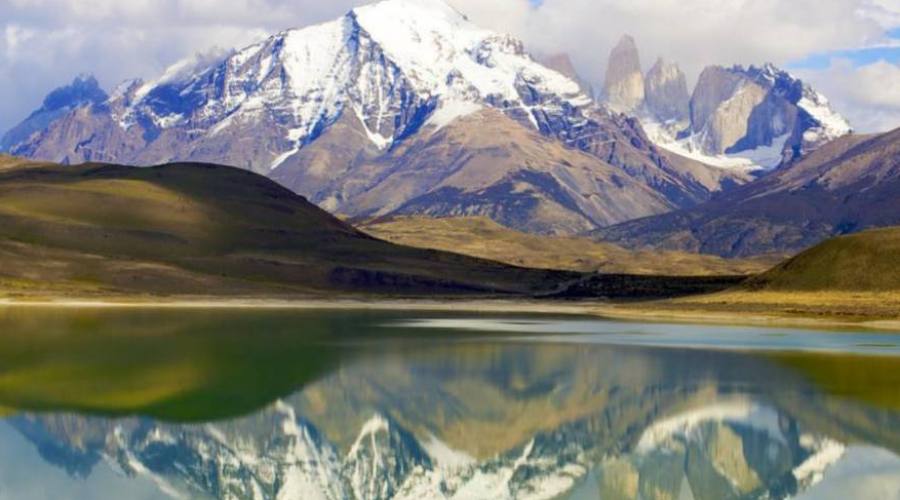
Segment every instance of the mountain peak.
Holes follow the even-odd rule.
[[[635,39],[631,35],[625,34],[620,38],[618,42],[613,48],[610,53],[610,62],[618,64],[620,69],[624,71],[641,71],[639,52]]]
[[[83,72],[76,75],[73,80],[71,85],[74,86],[80,85],[84,85],[96,87],[99,87],[99,83],[97,81],[95,77],[92,73]]]
[[[827,99],[806,83],[771,63],[760,65],[707,66],[700,75],[690,100],[689,127],[685,130],[663,130],[656,124],[650,123],[650,128],[656,131],[650,135],[658,145],[684,155],[718,166],[757,169],[771,169],[804,156],[826,143],[851,132],[850,124],[831,107]],[[664,122],[670,117],[658,112],[652,119]],[[658,78],[655,67],[648,76],[648,80]]]
[[[637,50],[637,46],[635,38],[631,35],[626,33],[621,36],[614,49],[615,50],[619,49],[624,50]]]
[[[655,117],[664,122],[672,121],[681,122],[688,119],[690,113],[689,104],[690,96],[687,89],[686,77],[677,64],[666,61],[660,56],[645,77],[645,104],[647,108]]]
[[[604,95],[609,105],[614,111],[630,113],[640,106],[644,100],[644,84],[640,61],[639,54],[634,38],[627,34],[622,36],[617,45],[611,50],[604,83]]]
[[[100,87],[99,83],[92,74],[83,73],[76,76],[70,84],[56,88],[50,93],[45,98],[40,112],[53,111],[86,103],[95,103],[102,102],[107,99],[107,95]]]
[[[660,72],[674,68],[678,68],[678,64],[674,62],[669,61],[660,56],[655,60],[655,61],[649,72],[653,72],[657,71]]]
[[[357,15],[364,15],[374,11],[378,11],[404,17],[420,15],[424,13],[441,16],[449,20],[467,21],[466,17],[453,7],[443,0],[382,0],[377,2],[372,3],[352,9],[351,13]]]

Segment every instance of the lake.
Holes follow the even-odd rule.
[[[300,498],[305,499],[460,498],[598,499],[857,498],[900,499],[900,334],[607,321],[595,318],[522,315],[234,309],[93,309],[0,307],[0,499]]]

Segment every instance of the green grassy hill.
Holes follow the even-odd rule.
[[[748,283],[749,287],[783,291],[827,291],[831,292],[846,291],[871,292],[900,291],[900,227],[890,227],[832,239],[818,245],[794,257],[753,279]]]
[[[533,293],[556,287],[559,282],[577,277],[574,273],[530,270],[462,256],[395,245],[365,235],[269,180],[246,171],[214,165],[176,164],[143,169],[111,165],[63,166],[31,163],[0,157],[0,289],[10,293],[131,293],[220,295],[225,294],[269,295],[360,290],[404,293],[435,292],[458,293],[486,292]]]

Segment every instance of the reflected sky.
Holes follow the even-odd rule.
[[[896,346],[897,335],[660,325],[557,318],[344,311],[60,310],[6,309],[0,317],[0,499],[111,498],[674,498],[900,498],[900,369],[900,359],[887,347],[872,355],[872,346]],[[746,349],[747,338],[760,346]]]
[[[514,320],[503,318],[484,319],[460,318],[428,318],[397,322],[391,326],[427,329],[499,332],[510,334],[533,334],[527,337],[510,336],[508,340],[522,340],[587,344],[636,345],[646,346],[736,350],[833,352],[888,356],[900,356],[900,336],[876,331],[821,331],[791,328],[757,328],[741,326],[707,326],[611,321],[599,321],[595,319],[575,320]]]
[[[0,422],[0,485],[0,499],[7,500],[37,498],[66,498],[70,500],[91,500],[99,498],[127,498],[137,500],[153,500],[168,499],[172,497],[161,491],[157,485],[143,477],[129,477],[113,471],[110,467],[100,464],[89,473],[88,480],[79,480],[63,468],[49,462],[42,457],[34,443],[29,441],[15,428],[4,422]]]

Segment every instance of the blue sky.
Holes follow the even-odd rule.
[[[832,59],[845,59],[850,61],[856,66],[870,65],[879,61],[884,61],[895,64],[900,64],[900,28],[885,31],[886,45],[893,42],[894,46],[879,46],[859,49],[841,50],[811,54],[804,58],[788,63],[788,69],[824,69],[830,66]]]

